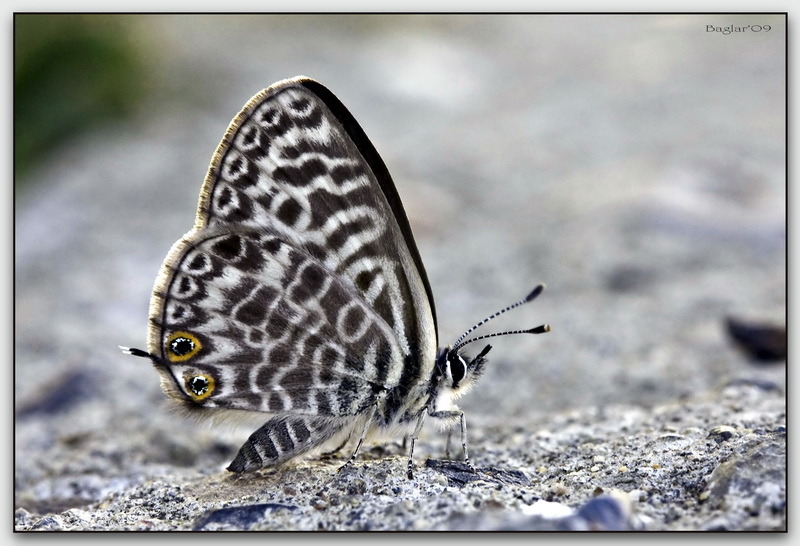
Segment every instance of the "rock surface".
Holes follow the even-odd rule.
[[[137,119],[76,140],[39,166],[15,202],[15,530],[553,530],[786,530],[786,364],[782,358],[754,361],[728,336],[727,317],[784,327],[786,319],[785,24],[780,16],[194,16],[128,16],[136,33],[151,49],[158,88]],[[457,461],[443,461],[445,437],[429,422],[415,450],[415,479],[406,479],[407,455],[399,442],[365,447],[353,465],[337,472],[345,459],[313,460],[237,478],[224,470],[252,429],[229,430],[198,425],[166,410],[156,374],[144,360],[120,354],[117,345],[145,346],[149,292],[169,246],[192,225],[197,195],[212,152],[231,118],[251,95],[276,80],[302,73],[322,81],[350,108],[385,159],[407,209],[437,299],[441,344],[449,343],[472,324],[544,281],[549,287],[535,303],[500,318],[487,331],[552,324],[548,335],[506,337],[494,345],[486,375],[461,404],[467,415],[473,475]],[[771,32],[722,35],[706,27],[769,23]]]

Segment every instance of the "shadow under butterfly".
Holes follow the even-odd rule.
[[[460,428],[464,459],[469,466],[465,417],[452,402],[469,389],[484,370],[489,344],[473,359],[460,354],[461,349],[474,341],[500,335],[548,332],[549,325],[467,338],[472,331],[497,316],[536,298],[545,287],[540,284],[525,298],[479,322],[448,347],[438,350],[437,322],[431,288],[402,203],[384,163],[354,118],[330,90],[310,78],[298,77],[278,82],[254,96],[233,120],[216,150],[203,185],[194,228],[173,245],[156,280],[150,304],[148,350],[120,347],[128,354],[149,358],[161,376],[162,389],[185,408],[208,416],[255,415],[268,419],[243,445],[228,470],[238,473],[279,465],[299,456],[344,446],[357,438],[357,444],[345,466],[353,461],[364,440],[401,434],[410,435],[408,477],[412,477],[414,444],[427,415]]]

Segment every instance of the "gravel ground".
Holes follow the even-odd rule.
[[[785,25],[781,16],[127,16],[149,54],[154,92],[135,118],[76,139],[40,165],[15,201],[15,530],[318,530],[531,530],[535,529],[786,530],[786,336],[770,343],[774,356],[756,359],[729,336],[728,318],[783,329],[786,321]],[[334,91],[357,118],[389,166],[407,210],[436,296],[442,345],[494,310],[523,296],[539,281],[549,286],[536,303],[497,319],[496,329],[552,324],[548,335],[507,337],[495,343],[488,369],[477,388],[460,401],[470,423],[470,451],[477,473],[443,460],[444,435],[429,426],[415,452],[416,478],[407,480],[402,440],[365,448],[353,466],[337,473],[343,459],[310,460],[285,468],[237,478],[223,470],[251,431],[202,427],[168,411],[155,373],[145,361],[120,354],[117,345],[145,346],[148,299],[156,273],[170,245],[191,227],[200,186],[212,152],[231,118],[251,95],[275,81],[298,74],[314,77]],[[771,25],[771,32],[712,33],[710,26]],[[755,330],[747,346],[769,336]]]

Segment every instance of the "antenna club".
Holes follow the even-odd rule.
[[[540,284],[536,286],[530,294],[524,300],[526,303],[531,301],[540,295],[546,287],[544,283],[540,283]]]

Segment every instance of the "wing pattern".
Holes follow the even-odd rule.
[[[233,120],[217,150],[202,189],[195,227],[173,246],[157,279],[151,304],[149,350],[155,356],[165,389],[172,395],[202,406],[257,411],[274,414],[336,417],[359,415],[376,402],[378,394],[395,388],[407,389],[429,379],[436,352],[435,321],[428,283],[393,186],[369,158],[377,152],[346,126],[355,123],[337,101],[332,107],[306,85],[308,80],[298,78],[281,82],[257,94]]]

